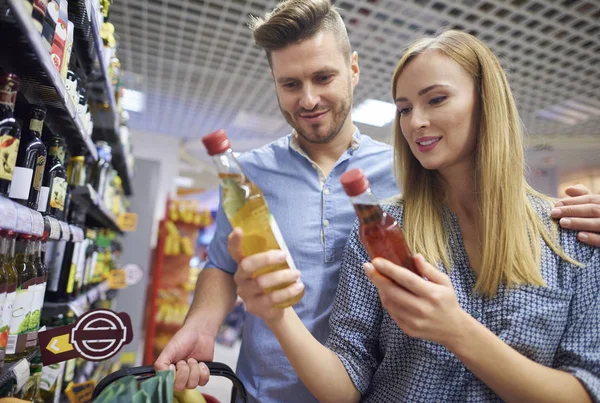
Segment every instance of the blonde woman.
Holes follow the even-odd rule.
[[[306,386],[321,401],[515,401],[598,401],[600,397],[600,250],[576,241],[576,232],[558,228],[549,215],[554,201],[534,191],[525,181],[522,127],[508,82],[496,57],[480,40],[461,31],[448,31],[436,37],[419,41],[411,46],[398,63],[393,80],[393,96],[398,110],[395,122],[395,164],[403,196],[384,206],[403,226],[422,277],[380,258],[370,263],[355,226],[346,245],[335,302],[330,321],[331,332],[325,347],[308,332],[292,308],[280,311],[264,301],[284,300],[293,295],[293,286],[272,294],[270,298],[245,298],[249,311],[263,318],[278,339],[289,360]],[[237,272],[243,277],[264,266],[273,255],[263,254],[242,259]],[[260,286],[269,287],[289,280],[283,272],[264,279]],[[229,242],[232,255],[239,257],[240,232],[236,231]],[[249,296],[250,280],[237,282],[239,294]]]

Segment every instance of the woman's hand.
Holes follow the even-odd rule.
[[[418,254],[414,258],[416,266],[420,274],[429,280],[423,278],[407,269],[380,258],[374,259],[372,264],[366,262],[364,266],[368,277],[378,289],[382,304],[397,324],[408,336],[421,338],[439,343],[447,347],[463,337],[464,324],[469,315],[460,306],[449,277],[430,264],[426,262],[422,255]]]

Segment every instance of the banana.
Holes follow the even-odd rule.
[[[179,403],[206,403],[205,399],[201,392],[197,389],[185,389],[182,391],[174,391],[174,398],[178,399]]]

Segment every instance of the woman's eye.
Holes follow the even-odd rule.
[[[441,97],[436,97],[430,100],[430,104],[435,105],[440,103],[444,101],[447,97],[445,96],[439,96]]]
[[[410,108],[398,108],[399,114],[402,116],[410,112]]]

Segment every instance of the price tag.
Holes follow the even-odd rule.
[[[43,216],[39,212],[31,210],[30,212],[32,216],[32,226],[33,228],[32,233],[37,236],[42,236],[44,232],[44,220]]]
[[[93,393],[96,383],[94,380],[89,380],[82,383],[74,384],[70,383],[65,390],[65,393],[69,399],[70,403],[86,403],[91,401]]]
[[[110,289],[121,289],[127,287],[127,274],[125,270],[121,269],[114,269],[110,271],[110,276],[108,280],[109,285]]]
[[[50,233],[49,238],[53,240],[59,240],[60,238],[60,227],[59,222],[55,218],[49,217],[48,216],[44,218],[48,221],[50,228]]]
[[[25,359],[21,359],[13,368],[12,370],[15,376],[16,382],[16,389],[17,391],[21,390],[24,385],[28,381],[30,374],[29,362]]]
[[[12,201],[4,197],[0,197],[0,227],[4,229],[12,230],[16,229],[17,225],[17,213],[15,205]]]
[[[61,237],[60,239],[65,241],[69,241],[71,233],[70,232],[70,228],[68,224],[64,222],[60,221],[59,222],[59,223],[61,231]]]
[[[31,210],[19,204],[14,203],[17,210],[17,218],[16,231],[20,233],[27,234],[32,234],[32,219]]]
[[[121,230],[125,232],[132,232],[136,230],[137,226],[138,216],[136,213],[132,213],[128,212],[129,213],[124,213],[119,216],[118,225]]]
[[[83,242],[84,238],[84,234],[82,229],[77,227],[73,225],[70,225],[71,235],[72,233],[72,238],[73,242]]]

